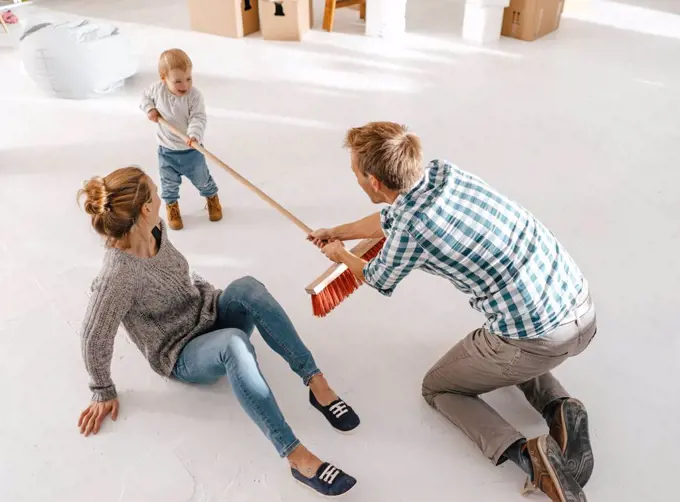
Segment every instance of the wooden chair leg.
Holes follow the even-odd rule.
[[[360,18],[361,20],[365,20],[366,18],[366,0],[364,0],[360,5]]]
[[[336,6],[336,0],[326,0],[323,23],[323,29],[330,32],[332,31],[334,22],[334,17]]]

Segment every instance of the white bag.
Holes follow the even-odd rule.
[[[20,50],[25,70],[42,90],[62,98],[81,99],[102,96],[120,87],[126,79],[136,74],[139,68],[139,55],[134,52],[130,42],[115,26],[94,24],[86,20],[79,20],[65,23],[56,23],[46,22],[27,27],[20,41]]]

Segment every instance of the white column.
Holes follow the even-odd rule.
[[[463,24],[463,39],[479,43],[486,43],[496,41],[500,39],[504,10],[505,7],[509,6],[510,0],[467,0],[465,8],[465,12]]]
[[[406,7],[407,0],[366,0],[366,20],[365,35],[374,37],[389,38],[399,37],[405,33]]]

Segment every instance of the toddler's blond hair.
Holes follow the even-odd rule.
[[[169,49],[162,53],[159,59],[158,68],[159,74],[162,79],[166,77],[171,70],[177,69],[183,71],[191,70],[193,65],[191,60],[187,54],[180,49]]]

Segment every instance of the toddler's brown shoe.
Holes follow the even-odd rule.
[[[178,202],[174,202],[166,205],[167,216],[168,222],[168,226],[173,230],[179,230],[183,228],[183,222],[182,220]]]
[[[222,213],[222,208],[217,194],[213,196],[206,198],[207,202],[207,206],[209,214],[209,219],[213,222],[221,220],[223,216]]]

